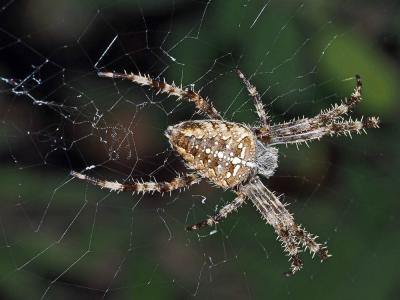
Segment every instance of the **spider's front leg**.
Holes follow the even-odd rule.
[[[261,97],[257,90],[255,86],[253,86],[250,82],[239,69],[236,69],[236,72],[244,84],[249,94],[253,99],[254,105],[256,109],[257,114],[260,119],[263,126],[266,130],[269,126],[269,117],[266,111],[262,102]]]
[[[349,112],[361,101],[362,83],[360,76],[356,75],[356,86],[350,97],[345,99],[342,103],[333,105],[330,109],[323,110],[317,115],[311,118],[304,118],[271,126],[270,131],[266,132],[259,130],[257,134],[260,139],[265,140],[270,144],[283,144],[300,143],[321,138],[326,135],[332,135],[349,134],[353,132],[359,133],[368,128],[377,128],[379,125],[379,119],[376,117],[361,118],[361,120],[344,120],[343,116]]]
[[[219,112],[215,108],[211,102],[204,98],[198,93],[190,89],[186,89],[177,86],[173,83],[169,85],[165,80],[160,82],[160,80],[151,78],[149,75],[135,74],[120,73],[108,72],[98,72],[98,76],[107,78],[118,79],[125,79],[143,86],[147,86],[153,89],[159,93],[163,93],[174,96],[178,97],[178,99],[184,99],[189,102],[193,102],[197,109],[201,112],[207,116],[212,119],[217,119],[221,120],[223,119]]]
[[[246,199],[244,195],[238,193],[238,196],[231,202],[224,206],[214,215],[200,222],[186,227],[187,232],[188,231],[197,230],[207,226],[212,226],[218,223],[227,217],[230,213],[235,211],[240,207],[242,206]]]
[[[171,192],[175,190],[185,188],[197,183],[199,183],[201,179],[199,175],[193,174],[189,174],[179,177],[167,182],[158,182],[154,181],[146,182],[120,183],[116,181],[113,182],[111,181],[97,179],[84,174],[73,171],[70,174],[74,177],[88,182],[96,186],[118,192],[129,191],[135,193],[152,193],[156,192],[160,193]]]

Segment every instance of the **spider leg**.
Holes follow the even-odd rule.
[[[140,193],[149,193],[158,192],[160,193],[171,192],[175,190],[188,187],[194,184],[199,183],[201,179],[199,175],[193,174],[188,174],[184,176],[178,177],[170,181],[166,182],[142,182],[124,183],[120,183],[116,181],[112,182],[113,181],[102,180],[88,176],[84,174],[73,171],[70,173],[74,177],[88,182],[94,185],[117,192],[128,191]]]
[[[318,254],[322,261],[330,256],[327,249],[316,242],[316,236],[313,236],[296,224],[292,215],[286,208],[285,204],[282,203],[277,196],[267,188],[264,185],[258,177],[256,177],[241,188],[241,192],[251,199],[251,200],[268,224],[270,224],[274,228],[279,240],[281,241],[283,249],[289,257],[291,264],[290,270],[286,275],[292,275],[301,269],[303,264],[299,257],[300,247],[307,249],[309,249],[312,254]]]
[[[351,132],[355,132],[358,134],[365,132],[365,129],[372,128],[379,128],[379,118],[375,117],[367,117],[369,118],[359,120],[355,120],[335,121],[331,123],[324,124],[320,124],[313,126],[309,126],[301,132],[291,132],[291,128],[284,129],[285,133],[282,133],[282,129],[280,134],[276,134],[272,125],[271,129],[271,135],[269,139],[269,145],[282,144],[297,144],[321,138],[326,135],[351,135]]]
[[[253,86],[250,82],[239,69],[235,69],[239,77],[243,82],[249,94],[253,99],[257,114],[260,119],[262,124],[265,128],[269,128],[269,117],[265,109],[260,96],[255,86]]]
[[[160,81],[152,78],[148,75],[137,74],[133,74],[108,72],[98,72],[98,76],[103,77],[115,79],[123,79],[128,80],[143,86],[147,86],[157,91],[157,93],[166,93],[166,94],[178,97],[178,99],[184,99],[189,102],[193,102],[198,110],[212,119],[218,119],[222,120],[223,118],[215,108],[212,103],[205,99],[199,94],[193,90],[176,86],[173,82],[172,86],[164,81]]]
[[[268,144],[282,144],[306,142],[310,140],[319,139],[326,135],[332,135],[349,134],[352,132],[360,133],[368,128],[377,128],[379,125],[379,119],[376,117],[369,117],[365,119],[357,120],[344,120],[343,116],[350,112],[355,105],[361,101],[362,84],[360,76],[356,75],[356,86],[350,97],[345,99],[342,103],[333,105],[330,109],[321,111],[319,114],[311,118],[304,118],[280,124],[272,125],[269,132],[265,133],[259,132],[259,138],[268,140]],[[262,135],[269,135],[267,138]]]
[[[328,253],[328,251],[327,247],[322,247],[321,244],[317,243],[316,240],[317,237],[311,234],[306,231],[300,226],[296,224],[295,223],[292,227],[294,234],[298,240],[302,245],[304,248],[309,249],[310,253],[314,256],[316,253],[320,258],[321,262],[330,257],[332,255]]]
[[[316,126],[327,123],[333,121],[349,112],[353,109],[355,105],[359,103],[362,99],[361,95],[362,91],[362,83],[360,75],[356,75],[356,86],[353,92],[350,97],[345,99],[342,103],[338,104],[334,104],[331,108],[326,110],[322,110],[319,114],[311,118],[303,118],[301,119],[274,125],[272,127],[273,130],[277,135],[286,133],[286,130],[290,130],[294,133],[299,133],[304,131],[311,127]]]
[[[238,194],[238,195],[234,200],[223,207],[214,215],[212,216],[207,219],[195,224],[186,227],[187,232],[188,231],[197,230],[207,226],[212,226],[218,223],[227,217],[231,212],[235,211],[240,207],[242,206],[246,199],[244,195]]]

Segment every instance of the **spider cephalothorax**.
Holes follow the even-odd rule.
[[[166,134],[172,147],[184,160],[188,168],[195,170],[203,177],[207,178],[213,183],[224,188],[232,188],[244,182],[251,176],[259,174],[269,177],[273,174],[277,166],[278,152],[277,148],[265,146],[257,140],[256,136],[249,127],[241,124],[231,122],[216,120],[201,120],[199,121],[186,121],[170,127],[167,129]]]
[[[197,109],[209,119],[194,121],[186,121],[167,128],[166,133],[172,147],[182,158],[192,173],[178,177],[168,182],[144,182],[122,183],[96,179],[77,172],[70,173],[75,177],[112,191],[153,192],[163,193],[187,187],[198,182],[204,177],[212,183],[225,189],[230,189],[236,194],[236,198],[206,220],[187,227],[187,230],[195,230],[205,226],[215,225],[241,206],[249,198],[267,223],[273,227],[291,262],[290,275],[302,268],[302,262],[299,257],[300,248],[304,248],[319,256],[321,261],[329,257],[327,248],[316,242],[317,238],[295,223],[293,216],[275,194],[266,187],[258,176],[260,174],[267,178],[272,175],[277,167],[278,151],[273,145],[286,144],[299,144],[322,138],[326,135],[350,134],[350,132],[362,133],[367,128],[378,128],[379,119],[374,117],[358,120],[345,120],[344,116],[361,100],[362,83],[360,77],[356,76],[356,87],[351,97],[311,118],[304,118],[279,124],[271,124],[256,88],[237,69],[237,73],[242,80],[254,102],[261,126],[252,127],[224,120],[212,104],[194,91],[156,80],[146,75],[124,74],[101,71],[98,75],[102,77],[124,79],[153,88],[158,92],[167,93],[194,103]]]

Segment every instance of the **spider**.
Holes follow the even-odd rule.
[[[172,147],[180,156],[191,171],[168,182],[159,182],[155,181],[145,182],[121,183],[97,179],[78,172],[71,172],[72,176],[103,188],[118,192],[125,191],[148,193],[161,193],[170,192],[196,184],[205,178],[215,185],[235,193],[237,197],[213,215],[198,223],[187,227],[188,231],[195,230],[208,226],[214,226],[238,209],[249,199],[260,213],[265,221],[273,227],[291,264],[287,275],[293,275],[302,268],[303,264],[299,256],[302,249],[309,250],[313,257],[316,253],[322,261],[331,256],[326,247],[316,241],[317,237],[309,233],[294,221],[293,216],[279,198],[262,183],[260,175],[268,179],[273,175],[278,165],[278,150],[275,145],[299,144],[322,138],[326,135],[346,135],[352,132],[361,133],[367,128],[378,128],[379,121],[377,117],[362,118],[359,120],[343,119],[361,100],[362,84],[360,76],[356,75],[356,86],[351,96],[310,118],[302,118],[278,124],[271,124],[271,120],[256,89],[239,69],[235,70],[253,100],[259,120],[258,125],[252,127],[244,124],[232,122],[225,120],[210,101],[191,89],[184,88],[152,78],[148,75],[107,72],[98,72],[99,77],[128,80],[137,84],[150,87],[159,93],[165,93],[193,103],[199,112],[207,118],[200,120],[190,120],[168,127],[165,133]]]

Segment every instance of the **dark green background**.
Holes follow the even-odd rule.
[[[0,153],[1,157],[0,228],[0,299],[15,299],[212,299],[398,299],[400,295],[399,246],[399,108],[400,8],[396,1],[270,1],[252,27],[265,2],[258,1],[53,1],[11,1],[0,10]],[[96,67],[108,70],[144,72],[186,85],[193,84],[211,99],[227,119],[251,124],[257,121],[252,106],[233,70],[238,66],[258,88],[275,122],[313,115],[351,93],[356,72],[362,76],[364,84],[364,100],[356,109],[354,116],[377,115],[382,121],[381,128],[352,138],[326,138],[307,147],[281,147],[279,171],[267,183],[270,188],[285,197],[298,222],[327,242],[333,257],[323,264],[304,253],[305,268],[291,279],[283,276],[289,265],[270,227],[265,225],[254,208],[248,205],[219,226],[212,236],[208,228],[198,234],[185,232],[184,226],[200,220],[213,212],[216,206],[232,199],[233,195],[204,183],[185,192],[162,197],[110,193],[71,179],[68,172],[96,164],[92,176],[123,181],[153,176],[160,180],[169,180],[184,169],[180,160],[169,151],[163,132],[167,126],[186,119],[196,118],[191,105],[180,104],[142,88],[96,77],[95,63],[116,36],[116,41]],[[23,95],[14,94],[9,79],[24,80]],[[33,98],[48,103],[41,106]]]

